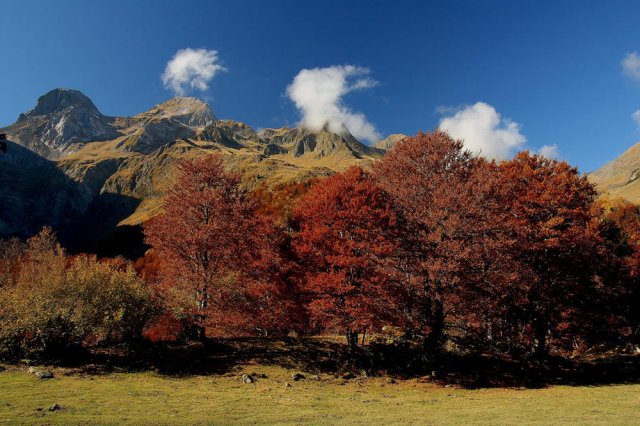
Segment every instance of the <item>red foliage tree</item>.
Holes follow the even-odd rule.
[[[256,318],[248,314],[246,307],[249,302],[252,306],[260,302],[260,298],[277,299],[285,296],[286,290],[281,288],[282,281],[271,281],[273,268],[272,259],[279,258],[274,253],[273,226],[263,217],[256,214],[257,205],[240,185],[240,176],[225,172],[222,156],[213,155],[180,164],[178,180],[164,201],[164,213],[150,221],[145,228],[146,241],[153,246],[154,253],[160,261],[160,289],[167,305],[175,315],[186,320],[193,328],[194,336],[203,339],[206,327],[215,331],[227,329],[247,328]],[[277,321],[271,316],[270,325],[287,323],[284,309],[277,311]]]
[[[517,248],[514,255],[521,278],[509,288],[514,296],[514,317],[512,321],[518,329],[520,324],[526,330],[522,337],[530,341],[537,355],[546,355],[551,337],[558,348],[569,346],[582,336],[588,335],[591,328],[596,330],[598,321],[607,316],[607,299],[618,283],[614,276],[607,277],[607,269],[611,270],[614,266],[609,264],[610,255],[603,237],[599,210],[595,204],[596,191],[585,176],[581,176],[577,170],[565,163],[524,152],[519,154],[511,161],[503,162],[500,166],[501,179],[508,197],[509,220],[505,225],[512,228],[517,242]]]
[[[412,237],[412,252],[406,263],[407,271],[404,286],[409,289],[412,299],[408,313],[415,329],[428,337],[425,341],[426,350],[438,352],[445,340],[447,329],[456,330],[457,335],[465,335],[472,329],[485,333],[497,301],[494,296],[500,293],[498,286],[510,279],[508,249],[511,240],[506,238],[501,219],[505,210],[500,201],[500,185],[495,172],[496,166],[472,155],[469,151],[465,150],[461,141],[454,140],[443,132],[437,131],[408,138],[396,145],[374,168],[374,175],[381,187],[390,193],[396,204],[408,221]]]
[[[270,189],[266,184],[260,185],[251,192],[251,197],[255,199],[259,204],[258,211],[263,214],[272,218],[277,222],[285,225],[291,217],[293,208],[297,201],[301,198],[315,185],[321,180],[318,178],[311,178],[298,182],[293,182],[280,184]]]
[[[328,178],[312,188],[295,209],[294,220],[298,229],[294,244],[304,270],[302,289],[308,297],[310,315],[315,324],[324,330],[336,331],[345,334],[352,351],[358,346],[358,333],[380,328],[385,323],[398,321],[400,317],[401,289],[389,267],[403,244],[403,222],[393,209],[390,197],[375,184],[367,173],[355,167]]]
[[[624,199],[608,200],[601,198],[600,202],[604,211],[604,217],[603,228],[606,241],[608,245],[610,258],[606,266],[606,271],[610,274],[618,274],[618,281],[620,285],[618,289],[618,296],[614,303],[618,311],[623,316],[621,334],[631,344],[640,344],[640,207]]]

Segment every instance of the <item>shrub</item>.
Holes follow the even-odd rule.
[[[142,281],[131,267],[121,262],[100,262],[94,257],[82,255],[74,258],[67,257],[50,230],[45,229],[38,235],[29,240],[25,253],[20,259],[20,265],[12,282],[0,289],[0,350],[6,355],[23,355],[37,353],[56,355],[72,347],[97,345],[131,341],[140,337],[147,320],[152,313],[153,307],[150,295]]]

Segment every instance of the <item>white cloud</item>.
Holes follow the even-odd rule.
[[[632,52],[627,54],[627,55],[621,62],[623,73],[635,80],[640,81],[640,57],[637,52]]]
[[[560,157],[559,148],[557,144],[552,144],[554,145],[545,145],[541,147],[538,151],[538,154],[545,157],[551,159],[558,160],[562,157]]]
[[[507,118],[502,118],[493,106],[482,102],[478,102],[473,105],[458,109],[449,116],[445,117],[440,121],[439,128],[449,133],[450,136],[456,139],[462,139],[466,148],[473,152],[488,158],[500,160],[509,158],[519,149],[523,147],[527,139],[520,132],[520,125]]]
[[[640,128],[640,109],[637,110],[631,114],[631,116],[632,118],[639,128]]]
[[[306,69],[301,70],[287,88],[287,96],[291,99],[303,115],[299,124],[315,131],[321,130],[326,124],[331,132],[340,132],[345,126],[356,139],[374,142],[381,139],[381,135],[363,113],[354,112],[343,103],[342,99],[344,95],[352,91],[372,88],[379,83],[369,77],[369,70],[365,68],[347,65],[322,68]]]
[[[170,89],[178,96],[183,96],[190,90],[206,91],[209,87],[209,83],[215,76],[218,72],[227,70],[218,63],[218,52],[214,50],[198,49],[187,48],[179,50],[167,64],[165,69],[161,77],[165,88]]]

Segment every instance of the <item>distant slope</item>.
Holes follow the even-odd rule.
[[[614,197],[623,197],[635,203],[640,203],[640,142],[638,142],[613,161],[608,163],[593,173],[589,175],[589,179],[594,183],[599,191],[605,193],[609,194]]]
[[[377,142],[373,146],[376,148],[381,149],[386,151],[390,149],[394,146],[399,142],[408,137],[407,135],[401,134],[393,134],[388,136],[388,137]]]

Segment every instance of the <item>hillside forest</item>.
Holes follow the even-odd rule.
[[[369,167],[354,166],[334,175],[276,186],[247,189],[218,153],[181,162],[177,179],[164,198],[161,213],[143,224],[147,253],[136,261],[65,252],[49,227],[27,240],[9,239],[0,242],[0,357],[10,360],[24,358],[63,359],[71,354],[123,347],[135,352],[142,345],[203,341],[231,336],[271,337],[333,335],[344,336],[349,358],[375,368],[370,349],[374,343],[414,356],[406,364],[425,371],[447,354],[502,356],[521,362],[573,356],[597,350],[629,351],[640,345],[640,210],[631,203],[599,197],[593,185],[571,165],[523,151],[509,161],[494,162],[472,154],[444,132],[436,131],[405,138]]]

